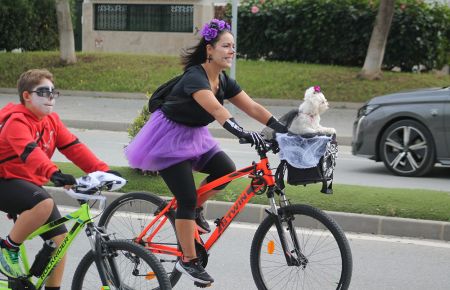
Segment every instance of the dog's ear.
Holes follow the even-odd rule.
[[[305,102],[306,100],[310,100],[313,96],[314,92],[314,87],[310,87],[305,91],[304,98]]]
[[[321,99],[317,94],[312,97],[311,96],[310,102],[312,103],[311,110],[312,110],[314,114],[318,115],[320,112]]]

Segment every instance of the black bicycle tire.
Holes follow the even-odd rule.
[[[409,177],[416,176],[422,176],[427,174],[434,166],[436,162],[436,151],[434,138],[429,129],[420,122],[412,119],[404,119],[393,123],[387,128],[383,131],[378,145],[379,149],[379,156],[388,170],[396,175]],[[413,127],[417,131],[423,134],[425,138],[426,143],[428,147],[427,157],[428,157],[422,165],[420,169],[411,173],[399,171],[394,169],[389,163],[387,159],[385,148],[386,141],[388,136],[397,129],[405,126]],[[401,149],[400,152],[404,152]]]
[[[147,192],[130,192],[123,195],[113,201],[105,210],[102,214],[99,221],[98,225],[105,228],[108,233],[108,228],[107,226],[114,213],[126,202],[136,200],[142,200],[153,204],[157,207],[161,207],[167,204],[167,202],[157,195]],[[175,269],[175,263],[173,269],[168,275],[171,282],[172,287],[174,287],[181,277],[181,273]],[[175,226],[175,217],[173,212],[169,212],[168,217],[170,222],[173,227],[174,233],[176,233]],[[114,238],[113,234],[110,238]],[[129,237],[131,239],[135,237]]]
[[[159,285],[158,289],[165,290],[171,290],[172,288],[168,277],[163,267],[159,261],[151,252],[147,251],[144,247],[130,241],[126,240],[112,240],[110,241],[105,241],[103,246],[109,247],[114,249],[126,251],[130,252],[136,255],[146,262],[151,268],[154,272],[158,281]],[[78,266],[74,274],[72,284],[72,290],[81,290],[83,281],[88,270],[92,263],[95,263],[95,253],[91,250],[83,257]]]
[[[348,289],[351,280],[352,270],[352,257],[350,247],[344,233],[337,223],[329,216],[321,210],[308,205],[295,204],[278,209],[281,216],[285,212],[306,216],[321,222],[331,233],[339,246],[342,262],[342,270],[339,283],[336,289],[343,290]],[[262,222],[255,233],[252,243],[250,254],[250,260],[252,273],[256,286],[261,290],[267,290],[267,286],[265,284],[259,267],[260,253],[264,238],[269,230],[275,222],[273,216],[268,216]]]

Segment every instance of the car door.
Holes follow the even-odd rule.
[[[444,157],[443,163],[449,165],[450,165],[450,91],[449,89],[449,94],[447,98],[447,100],[444,105],[445,106],[444,111],[445,115],[444,117],[445,135],[447,146],[447,155],[445,156]]]

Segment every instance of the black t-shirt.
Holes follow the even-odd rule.
[[[196,65],[187,69],[182,77],[173,88],[170,94],[165,99],[165,101],[161,108],[166,117],[173,121],[186,125],[196,127],[201,126],[205,126],[214,121],[214,117],[201,107],[192,97],[193,93],[204,89],[211,90],[208,78],[205,69],[200,65]],[[220,103],[223,104],[224,100],[231,98],[239,94],[242,90],[234,79],[229,78],[225,73],[221,73],[220,77],[219,88],[215,96]]]

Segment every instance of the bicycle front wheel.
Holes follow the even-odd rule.
[[[278,212],[282,233],[285,239],[287,258],[284,252],[276,225],[277,217],[270,215],[264,220],[258,228],[253,239],[250,255],[252,274],[258,289],[319,289],[323,290],[330,289],[348,289],[350,283],[352,271],[352,259],[350,247],[344,233],[334,220],[321,210],[310,206],[297,204],[280,208]]]
[[[108,286],[112,289],[122,290],[141,289],[155,289],[168,290],[172,289],[169,279],[164,269],[161,264],[155,256],[143,247],[130,241],[122,240],[103,241],[100,263],[109,285],[103,285],[100,277],[100,273],[95,262],[95,254],[91,249],[83,258],[77,268],[73,277],[72,286],[72,290],[91,289],[101,289],[102,286]]]
[[[113,234],[111,238],[115,237],[119,239],[128,239],[134,241],[149,224],[168,203],[158,196],[147,192],[131,192],[121,196],[115,200],[106,208],[99,221],[99,226],[104,227],[108,234]],[[168,246],[180,249],[175,228],[175,215],[173,211],[170,211],[164,216],[165,220],[158,223],[151,227],[141,241],[143,246],[147,248],[147,239],[148,235],[152,235],[151,241],[153,245]],[[162,264],[169,276],[172,286],[176,285],[182,274],[174,268],[179,257],[161,253],[155,254]],[[161,228],[157,228],[160,224]]]

